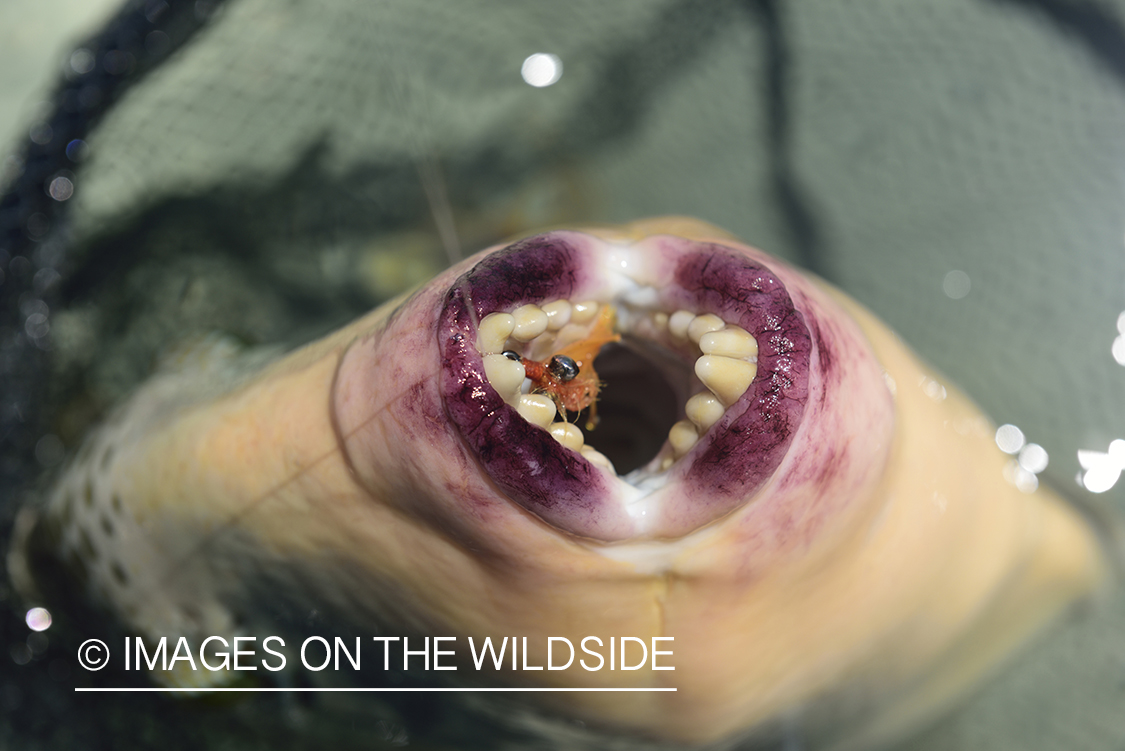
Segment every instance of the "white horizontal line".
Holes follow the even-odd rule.
[[[219,687],[183,688],[155,687],[132,688],[122,687],[92,688],[88,687],[75,687],[75,692],[110,693],[172,692],[183,693],[242,692],[258,693],[275,692],[300,692],[305,693],[328,692],[499,692],[677,692],[676,688],[657,687],[623,688],[541,688],[537,687],[523,688],[333,688],[280,688],[276,687],[262,688]]]

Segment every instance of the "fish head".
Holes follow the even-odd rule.
[[[347,461],[367,493],[444,536],[469,558],[435,574],[432,605],[465,632],[568,636],[617,633],[674,637],[678,671],[627,675],[635,684],[678,686],[678,693],[656,699],[571,699],[554,703],[595,722],[680,741],[712,741],[785,717],[797,707],[809,718],[850,716],[848,736],[875,743],[930,716],[1062,607],[1093,587],[1105,571],[1088,527],[1052,495],[1029,501],[1004,483],[988,420],[950,386],[938,404],[923,387],[938,377],[863,308],[821,281],[695,220],[670,218],[619,227],[551,231],[484,251],[453,268],[400,304],[375,331],[356,339],[341,360],[333,394],[333,412]],[[536,311],[585,310],[612,305],[627,354],[606,383],[602,423],[584,433],[557,426],[571,418],[526,409],[527,386],[505,372],[504,352],[543,359],[567,340],[567,325],[535,323]],[[622,436],[650,452],[620,474],[606,458]],[[621,685],[621,675],[562,674],[582,685]],[[1020,536],[1030,515],[1052,531],[1032,539]],[[734,361],[712,372],[702,363],[716,353]],[[1043,562],[1042,577],[1025,568],[1029,559]],[[753,355],[739,348],[743,333],[753,339]],[[977,651],[995,627],[1004,637]],[[1024,619],[1027,600],[1037,602],[1035,619]]]
[[[91,437],[38,510],[40,542],[81,571],[88,590],[134,632],[153,637],[271,632],[284,601],[297,613],[329,613],[345,632],[457,637],[460,665],[471,669],[464,640],[519,639],[521,660],[468,671],[469,680],[539,688],[676,689],[672,691],[535,694],[539,706],[612,734],[686,743],[718,742],[799,726],[801,739],[834,739],[872,748],[935,715],[1055,616],[1099,587],[1107,570],[1094,532],[1083,518],[1045,487],[1029,495],[1007,483],[988,419],[861,306],[823,282],[695,220],[668,218],[623,226],[548,231],[485,250],[343,329],[276,362],[217,396],[197,374],[157,376]],[[558,407],[562,379],[530,381],[527,370],[561,353],[598,350],[599,403],[586,422]],[[613,638],[627,637],[675,655],[627,671],[613,665]],[[576,659],[557,670],[541,669],[560,640],[594,648],[602,667]]]

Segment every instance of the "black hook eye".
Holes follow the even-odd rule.
[[[554,377],[563,382],[567,382],[573,380],[579,373],[579,368],[573,359],[565,355],[556,355],[550,359],[548,366],[548,370]]]
[[[514,361],[519,362],[521,361],[521,356],[517,352],[510,350],[502,351],[502,355],[507,358]]]

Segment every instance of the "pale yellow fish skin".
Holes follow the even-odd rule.
[[[862,749],[888,742],[942,710],[1067,607],[1095,593],[1108,577],[1105,558],[1087,521],[1049,489],[1023,494],[1003,478],[1004,456],[993,443],[993,427],[968,400],[925,365],[864,308],[821,281],[806,282],[817,304],[863,334],[894,387],[888,458],[881,472],[856,491],[861,497],[804,544],[779,548],[750,568],[746,541],[754,504],[713,525],[670,545],[666,565],[653,572],[608,553],[608,547],[568,537],[519,509],[451,525],[435,523],[425,501],[407,494],[414,474],[434,471],[422,445],[416,464],[400,461],[388,467],[355,466],[359,448],[394,440],[393,406],[409,395],[392,390],[367,394],[339,381],[360,358],[379,368],[395,347],[370,346],[388,336],[412,342],[418,331],[396,330],[392,313],[401,306],[431,304],[472,259],[417,293],[388,304],[325,339],[298,350],[223,396],[194,404],[189,397],[169,397],[191,374],[160,375],[92,439],[87,461],[74,463],[36,514],[59,531],[61,558],[73,560],[88,540],[96,555],[84,562],[92,592],[136,632],[151,636],[266,634],[269,623],[237,620],[243,579],[278,568],[305,572],[291,594],[387,633],[528,638],[531,664],[544,664],[547,637],[674,636],[674,671],[543,671],[489,676],[494,682],[543,686],[675,686],[676,693],[543,695],[545,706],[600,727],[647,738],[699,743],[729,738],[804,708],[815,719],[859,690],[868,698],[835,742]],[[743,247],[721,231],[694,220],[676,217],[584,231],[617,242],[667,234]],[[414,368],[439,367],[436,345]],[[199,681],[199,676],[175,675],[168,682]],[[150,406],[179,399],[175,409]]]

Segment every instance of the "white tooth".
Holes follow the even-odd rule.
[[[578,451],[584,446],[584,438],[580,429],[575,425],[564,422],[554,422],[549,428],[551,435],[565,447],[573,450]]]
[[[497,353],[503,351],[507,338],[512,334],[515,324],[515,320],[512,315],[505,313],[493,313],[486,316],[480,323],[478,329],[477,348],[482,354]]]
[[[699,436],[695,426],[686,420],[675,423],[670,430],[668,438],[669,442],[673,449],[676,458],[680,458],[689,451],[698,442]]]
[[[610,461],[606,456],[589,446],[583,445],[580,450],[581,455],[593,464],[604,467],[615,473],[615,469]]]
[[[695,362],[695,372],[704,385],[714,393],[724,405],[728,407],[741,397],[755,377],[757,368],[755,364],[741,360],[715,355],[703,355]]]
[[[553,331],[557,331],[570,322],[572,314],[572,305],[566,300],[557,300],[543,306],[542,309],[547,316],[548,320],[547,329]]]
[[[520,395],[520,391],[525,375],[525,369],[522,363],[509,359],[501,354],[490,354],[483,357],[485,372],[491,385],[504,401],[510,404],[515,404]]]
[[[595,301],[586,301],[573,304],[571,320],[575,323],[579,324],[583,324],[593,320],[598,311],[598,303]]]
[[[668,324],[669,331],[674,338],[679,339],[685,339],[688,333],[688,329],[691,323],[695,319],[695,314],[685,310],[678,310],[670,316]]]
[[[517,408],[518,414],[529,422],[543,428],[549,427],[554,419],[557,411],[554,402],[544,394],[524,394],[519,397]]]
[[[685,407],[685,413],[689,420],[696,425],[700,432],[706,432],[720,419],[725,412],[725,408],[715,395],[709,391],[703,391],[690,398]]]
[[[663,331],[667,329],[669,322],[669,317],[667,313],[660,311],[662,312],[657,312],[652,316],[656,330]]]
[[[673,465],[674,461],[673,457],[668,456],[663,459],[661,463],[661,471],[665,471],[669,469]]]
[[[588,327],[577,324],[572,321],[557,332],[554,345],[556,350],[587,338],[589,334]]]
[[[724,329],[704,334],[699,341],[701,351],[705,354],[743,359],[757,356],[758,348],[756,339],[742,328],[735,326],[729,326]]]
[[[548,318],[546,313],[536,305],[528,304],[518,307],[512,314],[515,324],[512,336],[519,341],[528,342],[546,331],[548,323]]]
[[[725,326],[725,322],[717,316],[712,314],[704,314],[694,318],[689,325],[688,330],[688,336],[693,342],[698,343],[703,335],[720,330]]]

